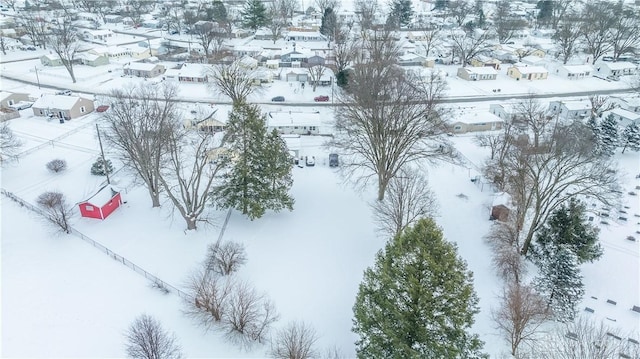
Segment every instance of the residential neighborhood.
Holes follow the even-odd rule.
[[[553,358],[578,351],[584,359],[640,358],[640,1],[628,0],[307,0],[0,0],[0,160],[1,170],[2,357],[259,358]],[[147,351],[150,339],[160,344]]]

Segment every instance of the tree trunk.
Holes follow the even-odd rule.
[[[525,257],[527,253],[530,246],[530,244],[533,238],[534,234],[533,228],[534,224],[532,224],[528,232],[527,237],[526,237],[521,250],[521,254]]]
[[[187,223],[187,230],[197,230],[196,221],[190,217],[185,217],[185,219]]]

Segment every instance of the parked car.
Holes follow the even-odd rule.
[[[16,110],[23,110],[32,107],[33,103],[34,102],[24,101],[20,101],[10,106],[9,107]]]
[[[276,102],[284,102],[285,100],[284,96],[276,96],[271,99],[271,101]]]
[[[62,95],[71,96],[72,94],[73,93],[69,90],[64,90],[56,92],[56,95]]]
[[[315,164],[315,157],[313,156],[306,156],[305,158],[305,162],[306,166],[314,166]]]
[[[100,105],[102,106],[98,106],[96,109],[97,112],[106,112],[104,111],[108,110],[109,106],[107,105]]]
[[[338,154],[334,153],[330,153],[332,154],[329,154],[329,166],[331,167],[335,167],[339,166],[339,159]]]
[[[315,102],[325,102],[329,101],[329,96],[326,96],[322,95],[320,96],[316,96],[314,99]]]

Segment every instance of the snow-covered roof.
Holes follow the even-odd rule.
[[[83,202],[87,202],[94,205],[102,207],[110,201],[118,192],[117,190],[109,185],[107,185],[102,188],[96,193],[92,196]]]
[[[563,65],[562,67],[569,73],[578,73],[593,72],[593,67],[589,65]]]
[[[480,67],[464,67],[463,69],[469,73],[480,74],[498,75],[497,74],[497,72],[493,67],[489,66],[484,66]]]
[[[531,55],[530,55],[523,57],[521,60],[521,62],[530,64],[534,64],[539,63],[545,61],[544,59],[537,56]]]
[[[503,119],[489,112],[474,112],[468,113],[468,112],[454,118],[451,122],[458,122],[468,124],[489,123],[500,122],[504,122]]]
[[[504,205],[506,207],[511,207],[511,197],[508,193],[504,192],[499,192],[501,193],[496,193],[496,195],[492,203],[492,206]]]
[[[620,108],[614,108],[614,109],[607,111],[602,114],[602,117],[605,118],[610,114],[614,114],[616,116],[634,121],[636,120],[640,120],[640,114]]]
[[[62,110],[70,110],[81,98],[77,96],[55,95],[43,95],[34,102],[33,107],[36,108],[50,108]]]
[[[630,62],[603,62],[602,61],[601,66],[605,66],[612,70],[616,70],[629,69],[629,68],[634,69],[636,68],[636,65]]]
[[[514,66],[519,72],[523,74],[538,73],[548,73],[548,69],[547,71],[544,67],[538,66]]]
[[[269,112],[267,117],[268,127],[303,126],[318,126],[321,124],[319,112],[303,112],[285,111],[280,112]]]
[[[571,111],[590,110],[592,109],[592,105],[590,101],[586,100],[577,100],[573,101],[563,101],[561,102],[567,110]]]
[[[179,70],[179,76],[185,77],[200,78],[204,78],[206,75],[206,69],[211,67],[206,65],[200,64],[189,63],[184,65]]]
[[[133,62],[125,66],[125,68],[128,68],[132,70],[143,71],[152,71],[154,70],[156,66],[163,66],[161,65],[149,63],[135,62]]]

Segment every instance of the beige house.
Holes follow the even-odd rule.
[[[497,76],[497,71],[492,67],[462,67],[464,68],[459,68],[457,72],[457,76],[463,79],[468,81],[489,80],[496,80]]]
[[[165,67],[160,64],[143,63],[137,62],[133,62],[124,66],[123,71],[125,75],[127,75],[145,78],[152,78],[161,75],[165,72]]]
[[[62,60],[58,55],[52,54],[47,54],[40,57],[41,64],[45,66],[62,66],[63,64]]]
[[[548,75],[548,70],[542,67],[538,66],[513,66],[507,69],[507,74],[508,76],[517,80],[542,80],[547,79]]]
[[[9,108],[13,105],[21,101],[29,101],[29,95],[26,93],[16,93],[4,91],[0,91],[0,108]]]
[[[68,120],[78,118],[94,111],[94,104],[92,100],[76,96],[56,95],[44,95],[36,100],[32,107],[34,115],[39,116],[44,116],[55,117]]]
[[[474,67],[491,67],[496,70],[500,70],[501,61],[497,59],[482,55],[477,56],[470,59],[469,64]]]
[[[457,133],[463,133],[498,130],[502,129],[504,120],[497,116],[489,112],[484,112],[480,113],[466,113],[454,119],[449,126],[452,132]]]

